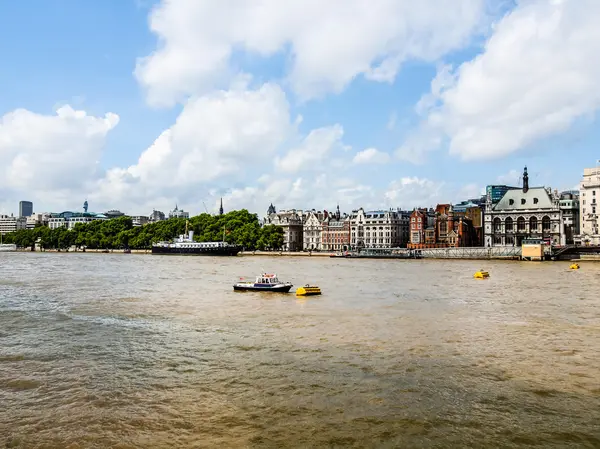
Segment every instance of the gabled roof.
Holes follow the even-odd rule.
[[[508,190],[500,200],[493,208],[494,211],[505,210],[516,210],[539,209],[550,209],[554,207],[552,199],[544,187],[534,187],[525,192],[521,189]],[[526,200],[523,205],[522,200]]]

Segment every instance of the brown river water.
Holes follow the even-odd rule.
[[[357,447],[398,448],[600,448],[600,263],[581,263],[580,271],[570,271],[568,263],[546,262],[344,260],[316,257],[254,257],[222,258],[108,254],[54,254],[0,253],[0,447],[29,448],[268,448]],[[298,299],[295,295],[233,292],[232,285],[240,276],[251,276],[266,269],[299,286],[309,282],[321,285],[323,296]],[[489,270],[491,278],[481,281],[471,277],[480,267]]]

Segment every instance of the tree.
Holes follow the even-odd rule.
[[[131,217],[122,217],[114,219],[93,221],[88,223],[79,223],[71,230],[64,227],[53,229],[43,226],[27,230],[21,230],[4,236],[4,241],[26,247],[33,245],[39,237],[41,246],[46,249],[68,248],[73,245],[92,249],[117,248],[148,249],[155,242],[170,240],[184,232],[186,228],[186,219],[174,218],[146,225],[142,227],[133,227]],[[188,230],[194,230],[194,241],[220,241],[224,239],[230,243],[238,244],[248,250],[259,249],[280,249],[283,244],[283,228],[274,225],[260,226],[257,215],[243,209],[218,216],[213,216],[205,213],[190,218]]]

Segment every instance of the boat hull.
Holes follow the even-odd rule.
[[[165,255],[185,255],[208,256],[237,256],[242,249],[238,247],[227,247],[205,248],[185,248],[158,246],[152,246],[152,254]]]
[[[249,285],[245,286],[243,285],[235,284],[233,287],[235,291],[246,291],[265,292],[288,293],[291,289],[293,285],[285,285],[281,286],[269,287]]]

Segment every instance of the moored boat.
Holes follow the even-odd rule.
[[[152,244],[152,254],[169,255],[195,255],[218,256],[236,256],[243,249],[237,245],[230,244],[224,241],[218,242],[196,242],[193,238],[194,230],[188,231],[188,222],[186,222],[186,233],[181,235],[172,242],[160,242]]]
[[[260,291],[271,292],[288,293],[293,286],[293,284],[289,282],[283,282],[279,280],[276,274],[263,274],[256,276],[255,282],[249,281],[242,281],[234,284],[233,287],[235,291]]]

